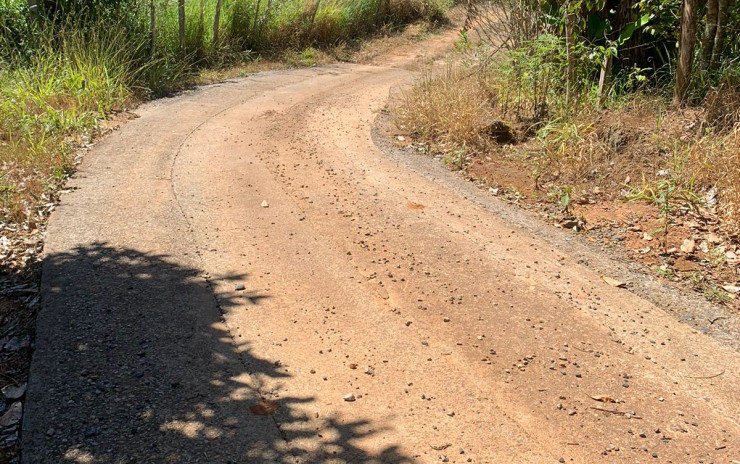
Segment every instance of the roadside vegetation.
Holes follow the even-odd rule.
[[[458,56],[444,69],[431,69],[407,92],[394,110],[395,124],[423,150],[432,152],[491,192],[538,208],[565,227],[578,230],[603,228],[608,222],[612,235],[671,280],[688,279],[712,301],[727,303],[737,296],[740,213],[740,43],[740,4],[732,0],[710,0],[699,6],[694,0],[586,1],[553,2],[533,0],[477,0],[469,3],[468,20],[457,42]]]

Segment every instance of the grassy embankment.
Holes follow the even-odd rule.
[[[537,34],[512,46],[496,47],[509,38],[489,29],[494,42],[473,43],[462,33],[458,46],[461,55],[445,71],[428,72],[407,91],[393,113],[397,125],[421,149],[442,157],[452,169],[461,170],[491,191],[537,207],[569,227],[580,222],[574,213],[590,205],[608,222],[625,227],[629,233],[620,237],[661,274],[675,280],[684,275],[713,301],[726,301],[735,296],[722,288],[736,288],[739,277],[740,231],[740,61],[729,59],[709,73],[697,67],[687,106],[677,107],[671,102],[673,61],[667,58],[662,68],[647,69],[625,68],[617,72],[600,96],[598,90],[600,65],[599,48],[584,41],[573,48],[571,87],[566,89],[569,67],[565,38],[556,31]],[[641,219],[638,213],[618,205],[632,201],[647,203],[653,211]],[[625,209],[633,218],[617,219]]]

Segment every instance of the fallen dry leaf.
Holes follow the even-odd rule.
[[[680,247],[681,251],[687,254],[689,254],[693,253],[696,248],[696,242],[692,239],[685,239]]]
[[[620,281],[610,277],[606,276],[602,276],[602,278],[605,282],[611,286],[621,288],[626,288],[626,283]]]
[[[608,395],[595,395],[590,397],[596,401],[607,403],[616,403],[617,401],[612,397]]]
[[[738,286],[730,285],[726,285],[722,287],[725,291],[733,293],[740,293],[740,287]]]
[[[266,400],[262,400],[257,403],[251,406],[250,405],[250,410],[253,414],[261,416],[267,416],[275,414],[279,408],[279,403],[272,401]]]
[[[412,202],[408,202],[406,206],[410,209],[417,210],[421,210],[425,208],[425,206],[421,204]]]

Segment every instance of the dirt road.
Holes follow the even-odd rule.
[[[392,88],[412,79],[413,52],[376,66],[342,65],[262,74],[146,105],[138,118],[101,142],[85,160],[49,225],[43,280],[44,298],[24,425],[25,463],[464,463],[730,463],[740,461],[740,357],[734,349],[675,320],[662,309],[625,289],[612,287],[572,252],[567,234],[546,237],[496,214],[466,193],[462,181],[441,170],[432,176],[377,148],[370,131]]]

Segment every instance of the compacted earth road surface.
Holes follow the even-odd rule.
[[[659,305],[615,284],[588,264],[601,258],[597,249],[574,252],[576,240],[565,232],[543,234],[525,212],[509,211],[425,157],[379,149],[372,128],[392,91],[414,79],[419,54],[442,50],[449,42],[438,38],[368,65],[346,64],[259,74],[144,105],[137,118],[99,143],[80,166],[49,225],[42,282],[43,301],[23,425],[23,463],[592,463],[740,463],[740,355],[731,345],[680,322]]]

